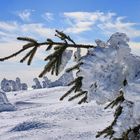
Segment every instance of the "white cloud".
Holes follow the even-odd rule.
[[[112,19],[107,21],[103,23],[100,23],[98,26],[103,32],[110,35],[111,34],[115,32],[121,32],[125,33],[131,38],[133,38],[140,37],[140,30],[135,27],[137,24],[135,23],[130,22],[126,22],[125,23],[124,18],[120,17],[115,17],[117,18],[112,17]]]
[[[86,31],[90,31],[92,27],[93,24],[90,22],[85,22],[87,21],[81,22],[80,20],[77,24],[73,25],[71,26],[73,27],[70,27],[65,30],[65,32],[72,33],[80,33]]]
[[[24,11],[18,12],[17,13],[18,16],[24,21],[30,21],[31,12],[34,10],[29,10],[25,9]]]
[[[34,23],[30,24],[26,24],[20,25],[20,27],[23,33],[24,31],[26,34],[29,33],[37,37],[41,36],[39,37],[46,37],[44,38],[50,37],[54,37],[54,33],[55,29],[53,28],[47,28],[44,24],[40,23]]]
[[[125,17],[121,17],[116,15],[116,14],[111,12],[105,13],[98,11],[96,12],[65,12],[64,15],[65,19],[66,17],[66,22],[67,22],[69,26],[65,31],[71,33],[80,33],[85,31],[94,30],[94,28],[99,29],[99,33],[100,32],[103,34],[108,34],[110,35],[115,32],[120,32],[127,33],[127,35],[131,38],[140,37],[140,30],[136,28],[136,24],[137,26],[138,24],[131,22],[127,22],[125,21]]]
[[[44,25],[45,24],[39,23],[35,23],[23,24],[16,22],[8,22],[0,21],[0,41],[2,42],[4,41],[9,42],[14,40],[19,36],[26,36],[35,38],[40,39],[40,38],[44,38],[46,39],[48,37],[54,37],[54,33],[55,29],[53,28],[49,28]]]
[[[67,28],[66,31],[67,32],[80,33],[84,31],[87,31],[92,30],[93,26],[97,24],[98,21],[103,22],[104,22],[111,19],[113,15],[114,17],[115,15],[115,13],[108,13],[106,14],[102,12],[66,12],[64,13],[64,17],[65,17],[67,21],[70,26],[70,27]]]
[[[48,28],[44,26],[44,24],[39,23],[25,24],[21,24],[14,22],[0,22],[0,53],[0,57],[4,57],[13,53],[21,49],[25,42],[15,40],[19,36],[23,36],[31,37],[38,40],[45,41],[46,39],[51,37],[51,38],[55,37],[54,34],[55,34],[55,30],[52,28]],[[35,58],[35,60],[44,60],[42,59],[46,56],[44,55],[43,54],[44,50],[42,49],[45,47],[43,47],[39,49]],[[9,60],[9,62],[16,62],[20,60],[22,56],[24,56],[25,53],[22,54],[24,55],[17,56],[14,58]],[[6,27],[8,27],[8,31],[7,29]]]
[[[65,12],[64,15],[65,17],[73,19],[76,21],[93,21],[91,22],[96,21],[99,19],[102,21],[104,21],[108,19],[113,18],[111,17],[117,14],[113,13],[110,13],[110,12],[106,14],[102,12],[96,11],[98,12]]]
[[[47,12],[41,16],[45,19],[45,20],[50,21],[54,20],[53,15],[53,13]]]
[[[17,23],[16,22],[12,22],[8,23],[9,22],[0,21],[0,30],[10,31],[8,30],[12,31],[16,29],[17,25]]]

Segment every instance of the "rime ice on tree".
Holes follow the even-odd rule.
[[[17,86],[15,81],[14,80],[10,80],[8,81],[11,87],[11,91],[17,91]]]
[[[90,49],[89,48],[88,52],[86,56],[84,56],[80,61],[84,64],[80,66],[79,71],[77,74],[78,77],[83,77],[82,84],[82,90],[87,91],[88,91],[88,100],[96,100],[98,104],[99,103],[105,103],[109,101],[111,101],[118,97],[121,89],[123,91],[124,101],[122,99],[120,106],[121,110],[120,114],[116,117],[115,123],[107,129],[102,132],[106,133],[112,137],[118,138],[122,138],[123,135],[128,132],[140,124],[140,114],[138,110],[139,107],[140,109],[140,97],[139,93],[140,89],[138,85],[140,85],[140,57],[137,57],[131,54],[131,51],[128,44],[127,43],[129,39],[128,38],[125,34],[121,33],[114,33],[110,38],[105,44],[109,44],[105,47],[101,47],[98,43],[96,48]],[[108,133],[111,132],[110,134]]]
[[[4,78],[1,82],[1,89],[5,92],[10,92],[12,90],[10,85],[9,80],[8,80]]]
[[[42,80],[43,88],[48,88],[60,86],[66,86],[74,79],[73,76],[72,72],[69,73],[65,72],[59,79],[53,82],[51,82],[46,76],[42,78],[45,80],[43,82]]]
[[[38,79],[39,78],[34,78],[33,80],[35,83],[36,84],[31,87],[34,89],[41,89],[42,87]]]
[[[17,109],[10,103],[9,102],[7,98],[5,93],[0,91],[0,112],[5,111],[13,111]]]
[[[50,86],[51,81],[45,76],[43,77],[44,81],[42,81],[43,87],[44,88],[49,88]]]
[[[62,61],[59,69],[59,73],[63,70],[71,58],[72,56],[72,51],[70,50],[66,50],[62,55]]]
[[[5,92],[15,91],[26,90],[28,89],[28,87],[26,83],[21,83],[20,81],[20,77],[19,79],[17,76],[16,81],[12,80],[8,80],[4,78],[1,82],[1,89]]]
[[[16,91],[23,90],[27,90],[28,88],[27,84],[25,83],[21,83],[21,81],[19,77],[17,77],[16,80]]]
[[[70,82],[74,80],[73,73],[71,72],[67,73],[66,71],[58,80],[57,82],[61,82],[62,84],[62,86],[67,86]]]

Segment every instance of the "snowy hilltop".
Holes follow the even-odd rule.
[[[71,82],[69,87],[61,87],[46,89],[40,89],[28,91],[18,94],[18,92],[15,98],[14,94],[7,94],[8,98],[15,106],[17,110],[0,116],[0,121],[4,119],[4,123],[0,124],[0,128],[2,131],[0,134],[0,138],[5,138],[5,140],[16,139],[38,139],[45,140],[43,139],[58,140],[97,140],[95,139],[104,140],[140,140],[140,57],[132,54],[128,43],[129,39],[126,34],[118,32],[114,34],[105,42],[98,39],[95,47],[88,48],[87,54],[83,56],[79,55],[81,50],[77,49],[77,52],[74,54],[77,65],[75,80]],[[60,72],[65,67],[72,55],[71,51],[68,59],[66,56],[65,49],[60,52],[60,55],[67,60],[62,59],[61,67],[58,67]],[[67,83],[66,78],[60,77],[61,81]],[[60,102],[59,96],[61,101],[66,97],[70,102],[66,101]],[[15,120],[10,125],[8,121],[13,119]],[[56,52],[50,57],[55,57],[59,54],[55,56]],[[47,58],[51,61],[49,55]],[[51,66],[50,64],[49,70],[51,70]],[[63,36],[69,39],[69,37]],[[45,68],[43,72],[41,75],[43,75]],[[74,87],[70,87],[74,84]]]

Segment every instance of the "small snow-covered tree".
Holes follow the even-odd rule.
[[[27,41],[28,43],[24,45],[22,49],[9,56],[0,59],[0,61],[4,61],[17,55],[24,51],[30,49],[24,57],[19,61],[23,63],[26,59],[29,66],[38,48],[42,46],[47,46],[48,56],[44,59],[47,63],[43,70],[38,77],[42,77],[48,72],[58,75],[66,65],[69,61],[65,61],[66,55],[70,47],[77,48],[76,52],[74,53],[76,64],[72,67],[66,70],[68,72],[76,70],[76,75],[75,80],[69,83],[70,89],[59,99],[62,100],[67,96],[69,96],[74,91],[75,95],[70,97],[69,101],[73,100],[76,98],[82,97],[78,103],[90,102],[92,100],[96,100],[97,104],[102,104],[110,102],[106,108],[111,107],[111,108],[116,107],[116,111],[114,115],[114,120],[111,125],[104,129],[104,130],[97,133],[97,137],[104,135],[105,137],[109,136],[109,139],[120,140],[126,140],[130,139],[132,140],[136,140],[140,139],[140,110],[139,112],[140,104],[140,87],[139,89],[140,81],[140,57],[132,55],[128,44],[129,38],[123,33],[114,33],[106,43],[100,40],[96,40],[96,46],[91,45],[87,45],[77,44],[68,36],[62,32],[56,30],[56,36],[62,40],[62,42],[56,42],[48,38],[46,42],[39,43],[35,40],[31,38],[23,37],[18,37],[17,40]],[[81,56],[80,52],[82,48],[88,49],[87,54],[83,56]]]
[[[15,106],[10,103],[7,98],[6,94],[2,91],[0,91],[0,112],[7,111],[15,111],[16,110]]]

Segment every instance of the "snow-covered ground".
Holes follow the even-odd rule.
[[[15,92],[7,93],[7,96],[10,102],[16,106],[17,110],[9,112],[0,112],[0,140],[97,140],[106,140],[102,137],[97,139],[95,136],[99,130],[103,129],[111,123],[113,119],[113,114],[112,110],[104,110],[103,107],[98,105],[94,102],[86,103],[78,106],[76,99],[74,102],[68,102],[66,98],[64,101],[59,101],[59,98],[67,91],[68,87],[56,87],[58,88],[44,89]]]

